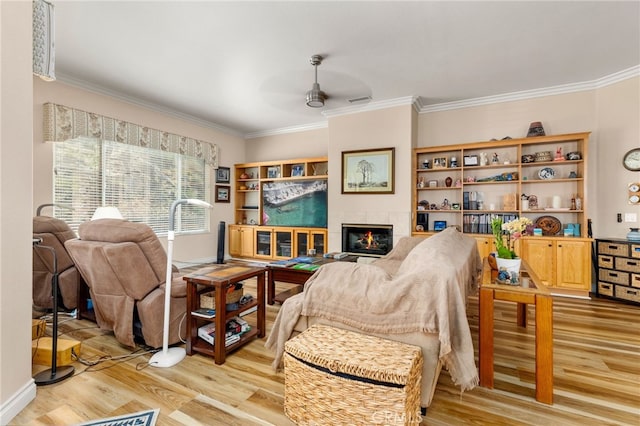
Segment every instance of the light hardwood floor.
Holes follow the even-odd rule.
[[[533,311],[529,316],[531,325],[527,329],[515,327],[515,304],[496,302],[495,327],[495,389],[476,388],[461,395],[445,371],[441,374],[432,404],[423,420],[424,425],[640,425],[640,307],[602,299],[588,300],[554,298],[554,405],[537,403],[534,398],[534,358]],[[283,413],[284,374],[271,370],[272,354],[264,348],[264,338],[251,343],[228,356],[225,364],[217,367],[211,359],[201,355],[188,356],[180,364],[168,369],[146,367],[150,354],[116,361],[105,361],[89,368],[77,361],[75,376],[63,382],[37,388],[37,398],[11,422],[16,425],[65,425],[153,408],[160,408],[159,425],[292,425]],[[131,350],[118,344],[110,333],[98,330],[94,323],[84,320],[71,320],[60,325],[60,331],[67,333],[63,337],[82,341],[81,358],[91,360],[104,356],[114,357],[129,354]],[[478,314],[477,297],[471,297],[468,315],[477,355]],[[267,335],[278,312],[278,305],[267,306]],[[245,286],[247,292],[255,294],[255,283],[248,281]],[[48,367],[34,365],[33,374]],[[278,290],[287,288],[287,284],[278,284]]]

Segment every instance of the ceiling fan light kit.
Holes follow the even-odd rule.
[[[317,81],[317,66],[321,64],[323,58],[319,55],[313,55],[310,61],[315,69],[315,81],[312,86],[312,89],[306,93],[306,105],[310,107],[317,108],[323,107],[325,101],[328,97],[325,92],[320,89],[320,86]]]

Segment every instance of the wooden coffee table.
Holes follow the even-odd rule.
[[[276,302],[281,304],[288,298],[302,291],[306,282],[315,272],[301,269],[295,269],[292,267],[282,267],[267,265],[268,274],[267,291],[267,304],[272,305]],[[348,256],[339,260],[328,258],[319,258],[319,262],[315,264],[321,265],[338,261],[356,262],[359,256]],[[300,286],[275,294],[275,281],[296,284]]]
[[[548,289],[526,263],[522,260],[520,285],[509,285],[495,283],[491,276],[491,269],[485,257],[483,268],[482,280],[479,299],[479,366],[480,386],[494,388],[494,337],[493,333],[494,319],[494,300],[508,301],[517,303],[516,323],[522,327],[527,327],[527,304],[535,305],[535,396],[537,401],[549,404],[553,404],[553,300]]]

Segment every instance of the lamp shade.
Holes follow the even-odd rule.
[[[91,219],[92,220],[108,218],[117,219],[124,219],[118,208],[111,206],[103,206],[97,208],[94,213]]]

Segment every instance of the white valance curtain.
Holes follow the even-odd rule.
[[[204,160],[206,164],[214,168],[218,168],[218,148],[215,144],[147,127],[105,116],[47,102],[44,106],[44,141],[61,142],[78,137],[87,137],[112,141],[191,156]]]

